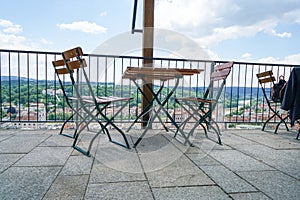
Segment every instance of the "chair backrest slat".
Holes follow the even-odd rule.
[[[87,66],[85,59],[82,59],[80,63],[80,60],[76,60],[68,62],[68,66],[71,70],[78,69],[82,66],[84,67],[88,67]]]
[[[81,48],[82,47],[78,47],[76,48],[75,48],[68,50],[64,52],[63,53],[64,59],[66,60],[70,60],[74,58],[77,58],[79,56],[83,56],[83,52]]]
[[[260,78],[268,76],[273,76],[273,72],[271,71],[264,71],[266,72],[262,72],[257,74],[257,78]]]
[[[211,77],[212,81],[225,80],[231,71],[231,69],[234,63],[233,61],[226,63],[219,65],[218,65],[214,67],[214,71],[211,75]]]
[[[265,83],[269,83],[270,82],[274,83],[275,79],[276,80],[274,76],[270,77],[259,79],[259,81],[261,84]]]
[[[69,71],[66,66],[64,60],[55,60],[57,61],[52,61],[53,67],[55,68],[55,72],[59,75],[64,74],[68,74],[69,72]],[[72,71],[73,73],[73,70]]]
[[[211,78],[215,81],[217,80],[226,79],[226,78],[229,74],[231,70],[231,68],[224,68],[221,70],[216,70],[211,74]]]

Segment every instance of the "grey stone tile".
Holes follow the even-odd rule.
[[[233,131],[227,131],[223,134],[222,139],[223,143],[224,143],[231,146],[238,145],[248,144],[249,145],[257,144],[257,143],[246,138],[240,137],[244,135],[238,135],[234,134],[233,135]],[[237,132],[235,131],[234,131],[235,134]],[[243,132],[242,130],[241,132]]]
[[[203,153],[193,154],[185,154],[198,166],[208,166],[221,165],[221,164],[206,153],[202,152]]]
[[[25,199],[23,200],[32,199],[41,199],[45,194],[55,178],[59,172],[61,168],[59,167],[12,167],[7,170],[4,173],[0,174],[0,199],[4,200],[19,199]]]
[[[227,193],[247,192],[251,192],[256,191],[258,190],[256,189],[244,180],[223,166],[201,166],[201,169],[215,182]]]
[[[8,138],[13,137],[13,135],[11,134],[9,134],[5,132],[5,134],[0,134],[0,142],[7,139]]]
[[[181,150],[179,150],[174,144],[174,142],[169,142],[164,138],[160,135],[155,135],[157,136],[152,136],[151,139],[146,138],[146,139],[142,145],[138,147],[138,154],[140,159],[143,166],[143,168],[146,173],[149,172],[156,171],[166,167],[171,164],[184,155],[181,148]],[[181,146],[185,147],[181,144],[177,144],[177,145]],[[147,144],[147,142],[151,142],[152,143]]]
[[[90,174],[94,158],[82,155],[80,156],[70,156],[63,168],[60,174],[61,175],[77,175]]]
[[[253,133],[245,132],[235,132],[234,134],[248,139],[275,149],[291,149],[296,148],[294,149],[299,149],[300,145],[299,144],[296,140],[292,140],[276,135],[278,134],[273,134],[269,132],[265,132],[261,131],[259,132],[251,132]]]
[[[70,155],[72,150],[72,148],[68,147],[36,147],[36,148],[26,155],[15,164],[15,166],[55,166],[64,165],[67,159]]]
[[[209,151],[215,149],[223,150],[224,149],[230,149],[230,147],[226,145],[220,145],[217,138],[216,133],[212,132],[208,132],[208,137],[205,136],[204,132],[195,131],[194,134],[195,135],[190,136],[189,140],[193,145],[194,146],[202,150]],[[183,137],[182,136],[178,134],[177,138],[181,139],[180,140],[180,141],[184,141]],[[187,150],[188,153],[195,153],[190,151],[191,150],[196,150],[192,148]],[[221,139],[222,141],[222,136]]]
[[[26,154],[0,154],[0,173],[5,170],[13,164],[23,156]]]
[[[15,135],[5,140],[0,143],[0,152],[3,153],[26,153],[30,152],[33,148],[37,146],[43,141],[47,138],[49,137],[49,135],[33,134],[25,134],[21,133],[17,135]]]
[[[288,150],[278,150],[262,145],[248,146],[244,145],[246,146],[237,146],[237,149],[253,157],[254,157],[262,162],[267,164],[298,179],[300,179],[300,172],[299,168],[300,164],[300,159],[299,150],[294,149]]]
[[[242,171],[261,170],[274,170],[274,168],[272,168],[265,164],[255,159],[236,150],[230,150],[220,151],[216,150],[211,152],[210,155],[211,156],[220,162],[233,171]]]
[[[137,149],[139,153],[144,153],[157,151],[166,147],[174,146],[171,141],[172,141],[175,139],[169,135],[171,134],[166,133],[164,132],[166,131],[158,130],[150,130],[152,131],[148,131],[139,144],[138,143]],[[132,137],[133,141],[135,141],[139,138],[134,136]],[[141,129],[139,134],[140,135],[142,130]]]
[[[77,200],[84,199],[84,197],[87,186],[89,176],[87,175],[81,175],[79,176],[58,176],[53,183],[43,199],[44,200],[62,199],[67,200],[67,199],[72,200]]]
[[[184,156],[182,156],[169,165],[159,170],[158,170],[151,172],[146,172],[151,187],[160,187],[183,186],[191,186],[208,185],[212,185],[215,183],[206,175],[195,165],[188,159]]]
[[[105,200],[120,199],[141,200],[139,199],[148,200],[153,200],[153,199],[149,186],[146,182],[124,182],[120,183],[116,183],[94,184],[89,184],[87,190],[85,197],[85,200],[94,200],[92,199],[99,200],[97,199]]]
[[[78,139],[76,146],[81,148],[85,150],[88,150],[89,145],[93,138],[96,134],[96,133],[85,131],[81,133]],[[100,138],[102,139],[100,140],[106,140],[104,141],[108,142],[107,137],[106,135],[101,134],[96,137],[96,138],[93,142],[90,151],[90,153],[93,157],[96,153],[97,149]],[[83,155],[82,153],[76,150],[75,149],[72,153],[72,155]],[[73,142],[72,143],[73,145]]]
[[[98,145],[100,146],[97,151],[92,169],[90,180],[91,183],[118,182],[123,181],[128,181],[145,180],[145,178],[143,170],[137,155],[134,149],[127,149],[123,148],[111,143],[107,144],[109,145],[104,146]]]
[[[160,188],[154,188],[152,189],[156,200],[180,200],[184,199],[187,200],[208,200],[206,199],[223,200],[230,199],[227,194],[222,191],[219,187],[215,186],[198,186],[196,187],[180,187]]]
[[[281,199],[290,200],[299,199],[300,195],[300,184],[299,180],[297,180],[293,178],[278,171],[258,171],[254,172],[239,172],[238,174],[257,188],[271,198],[274,199],[283,200]]]
[[[46,139],[48,140],[46,140],[38,146],[50,146],[48,147],[57,146],[68,146],[68,147],[72,146],[74,139],[68,137],[64,137],[66,136],[55,134],[57,135],[50,135],[52,136]]]
[[[113,169],[101,164],[94,164],[92,170],[90,178],[90,183],[102,183],[109,182],[136,181],[146,180],[144,174],[140,173],[133,173],[121,171],[119,171],[115,169]]]
[[[221,137],[222,143],[222,145],[216,142],[218,140],[213,140],[205,138],[198,140],[200,139],[197,139],[193,141],[193,145],[194,145],[200,149],[205,152],[209,152],[213,150],[222,150],[233,149],[225,143],[223,141],[223,137]],[[187,153],[191,153],[193,152],[189,152]]]
[[[262,193],[260,192],[252,192],[250,193],[240,193],[230,194],[231,197],[235,200],[271,200],[271,199]]]

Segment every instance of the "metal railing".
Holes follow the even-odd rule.
[[[8,50],[0,50],[0,122],[26,122],[30,123],[45,122],[63,122],[70,114],[68,108],[64,100],[51,61],[61,59],[61,53],[55,52],[24,51]],[[216,111],[216,120],[230,126],[234,126],[240,123],[255,124],[259,124],[269,117],[270,113],[264,99],[255,74],[264,71],[273,70],[276,78],[283,74],[287,80],[293,65],[277,64],[257,63],[235,62],[232,71],[227,79],[222,99]],[[95,88],[98,96],[108,96],[112,95],[128,97],[133,97],[134,99],[128,108],[124,110],[119,120],[122,122],[128,122],[138,115],[141,101],[141,96],[134,85],[130,81],[122,79],[122,74],[128,66],[142,67],[143,57],[132,56],[102,55],[89,54],[85,55],[89,68],[88,70],[91,82]],[[205,70],[198,75],[183,79],[179,87],[177,88],[175,96],[200,96],[208,85],[210,74],[213,64],[220,64],[228,61],[191,60],[168,58],[153,58],[154,67],[185,68],[197,68]],[[165,107],[174,115],[179,116],[185,115],[179,109],[172,98]],[[172,85],[172,80],[165,84],[167,91]],[[70,81],[66,75],[65,82]],[[12,110],[11,114],[6,113],[8,110]],[[159,83],[154,82],[154,87]]]

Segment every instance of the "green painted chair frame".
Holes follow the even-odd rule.
[[[123,108],[128,105],[132,98],[118,97],[100,97],[96,96],[94,92],[88,76],[85,69],[88,67],[86,62],[83,57],[83,53],[81,47],[78,47],[65,51],[62,54],[64,61],[69,72],[72,83],[79,103],[82,107],[84,111],[88,116],[89,122],[87,123],[78,130],[75,138],[73,143],[73,147],[77,150],[85,155],[90,156],[90,151],[94,141],[101,132],[105,133],[108,137],[109,141],[124,147],[126,148],[130,148],[130,146],[127,138],[123,131],[114,123],[114,118],[121,112]],[[90,141],[87,151],[77,145],[78,139],[80,134],[86,127],[91,121],[98,122],[101,128]],[[80,81],[76,83],[73,73],[75,69],[80,71],[87,87],[89,91],[90,96],[82,96],[80,89]],[[123,144],[112,139],[111,135],[106,126],[110,125],[122,135],[124,142]],[[117,103],[121,104],[119,109],[110,117],[105,114],[105,110],[110,106],[115,106],[112,104]],[[91,106],[94,109],[87,109]],[[90,105],[87,107],[85,106]]]
[[[277,134],[278,129],[281,123],[284,123],[286,130],[289,131],[286,121],[288,119],[288,115],[287,115],[283,117],[280,113],[279,111],[281,103],[280,101],[275,101],[271,100],[270,96],[270,92],[268,92],[270,89],[274,84],[276,80],[273,74],[273,72],[274,71],[271,70],[267,71],[256,74],[257,77],[263,93],[264,98],[270,111],[271,111],[271,115],[264,123],[262,129],[262,131],[265,131],[266,126],[273,118],[277,117],[281,120],[277,123],[274,133]]]
[[[187,138],[194,134],[194,132],[198,126],[201,126],[204,130],[206,137],[208,137],[207,132],[210,128],[216,133],[217,137],[217,142],[222,145],[221,136],[221,132],[217,122],[212,118],[212,115],[215,110],[217,105],[219,102],[224,86],[226,82],[226,79],[230,73],[233,66],[234,62],[229,62],[219,65],[215,66],[213,72],[211,73],[209,86],[207,88],[203,96],[204,97],[188,97],[176,98],[175,101],[189,114],[187,118],[182,122],[179,127],[182,130],[184,130],[186,125],[189,123],[191,119],[195,120],[193,126],[187,134]]]

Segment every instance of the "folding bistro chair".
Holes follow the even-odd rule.
[[[71,109],[72,113],[70,117],[64,122],[60,130],[60,135],[63,135],[71,138],[75,138],[78,128],[76,127],[80,126],[79,121],[81,121],[81,123],[85,122],[85,118],[81,113],[82,107],[78,107],[78,98],[76,98],[73,94],[73,85],[69,82],[65,81],[66,75],[69,75],[69,72],[64,62],[64,60],[57,60],[52,62],[56,74],[66,103],[69,108]],[[65,126],[69,123],[75,123],[76,128],[75,129],[74,133],[72,135],[64,132]]]
[[[114,122],[115,118],[130,101],[133,98],[113,97],[97,97],[91,84],[89,78],[85,69],[88,67],[83,55],[82,49],[79,47],[77,47],[66,51],[62,53],[63,58],[69,73],[75,92],[77,98],[79,103],[79,106],[83,108],[83,110],[86,115],[84,124],[78,128],[73,144],[74,148],[84,154],[89,156],[91,148],[93,143],[96,138],[102,131],[107,134],[109,141],[110,141],[126,148],[130,148],[128,141],[124,133]],[[100,129],[90,141],[87,151],[77,145],[78,139],[80,134],[92,121],[96,122],[100,125]],[[115,130],[119,132],[123,138],[125,144],[117,142],[113,140],[109,131],[108,130],[108,125],[112,126]],[[112,116],[106,116],[105,110],[111,106],[120,107]],[[78,71],[76,75],[81,77],[79,81],[74,78],[75,74],[75,70]]]
[[[285,121],[288,117],[288,115],[283,118],[279,111],[280,105],[281,105],[281,101],[279,100],[274,101],[270,98],[271,94],[271,90],[270,89],[274,84],[276,80],[274,76],[272,71],[270,70],[271,71],[267,71],[259,73],[256,75],[258,79],[260,85],[265,99],[269,109],[272,113],[272,114],[264,123],[262,129],[262,131],[264,131],[266,126],[273,118],[277,117],[281,120],[277,123],[274,133],[276,134],[279,127],[281,123],[284,123],[285,126],[287,131],[289,131],[289,129]],[[270,92],[267,91],[270,90]]]
[[[188,139],[194,132],[196,128],[200,125],[204,129],[206,137],[208,137],[207,132],[209,128],[213,129],[217,136],[218,143],[222,144],[220,136],[221,134],[220,129],[216,121],[211,117],[218,103],[223,90],[224,86],[226,82],[226,79],[229,74],[234,63],[230,62],[221,65],[215,66],[213,71],[210,77],[210,83],[203,96],[204,97],[188,97],[176,98],[175,101],[180,104],[183,109],[189,114],[187,118],[180,124],[179,128],[184,131],[187,124],[192,122],[189,120],[194,120],[192,127],[187,134]],[[176,135],[178,131],[174,134]]]

